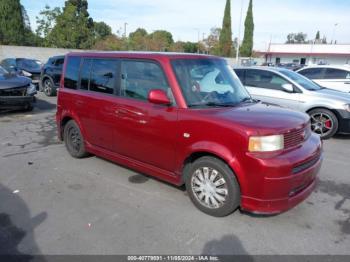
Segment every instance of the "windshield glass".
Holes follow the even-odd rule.
[[[28,59],[18,59],[17,62],[17,66],[20,68],[26,69],[39,70],[41,69],[41,65],[40,61]]]
[[[172,65],[186,101],[189,107],[229,106],[233,106],[246,101],[252,101],[250,96],[226,61],[221,59],[176,59],[172,61]]]
[[[5,75],[9,73],[4,69],[4,68],[0,66],[0,75]]]
[[[282,70],[279,72],[288,77],[298,84],[302,86],[304,88],[308,90],[313,91],[323,89],[319,85],[305,77],[293,71],[287,70]]]

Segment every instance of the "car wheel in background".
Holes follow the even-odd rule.
[[[323,139],[328,139],[335,135],[338,129],[338,120],[336,116],[332,111],[325,109],[321,108],[316,109],[312,110],[309,113],[311,120],[311,127],[312,131],[319,135]]]
[[[228,215],[238,208],[240,204],[240,188],[235,176],[231,169],[222,161],[213,157],[206,156],[198,159],[187,168],[185,168],[185,177],[186,189],[192,201],[196,207],[205,213],[213,216],[220,217]]]
[[[48,96],[54,96],[56,93],[56,89],[55,91],[54,85],[51,79],[47,78],[43,81],[43,92]]]
[[[89,154],[88,153],[85,149],[84,139],[78,126],[74,120],[70,120],[64,127],[64,141],[67,149],[71,156],[75,158],[81,158],[85,157]]]

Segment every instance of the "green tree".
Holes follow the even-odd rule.
[[[127,39],[123,37],[119,37],[115,35],[110,35],[96,42],[93,48],[97,50],[112,51],[123,51],[128,50],[128,46]]]
[[[24,18],[23,13],[24,8],[21,5],[19,0],[1,0],[0,3],[0,43],[7,45],[13,44],[14,45],[21,45],[25,44],[26,36],[28,33],[28,27],[26,27]]]
[[[55,43],[49,41],[48,35],[50,34],[54,27],[55,26],[57,17],[62,14],[61,9],[58,7],[51,9],[50,6],[46,5],[44,10],[40,11],[39,16],[40,14],[40,17],[36,16],[36,21],[37,25],[36,34],[40,39],[41,37],[41,45],[48,47],[53,45],[54,47]]]
[[[94,22],[94,35],[97,40],[106,38],[108,36],[112,35],[112,31],[111,27],[104,22]]]
[[[298,33],[290,33],[287,35],[287,39],[286,43],[289,44],[300,44],[307,43],[307,34],[300,32]]]
[[[318,40],[320,40],[320,31],[317,31],[315,38],[316,42]]]
[[[227,0],[225,8],[223,21],[222,28],[219,40],[219,51],[221,56],[230,57],[234,54],[232,38],[231,17],[231,1]]]
[[[88,4],[87,0],[67,0],[63,9],[63,12],[57,17],[55,26],[54,27],[48,36],[48,41],[51,43],[55,43],[55,47],[70,48],[87,49],[92,47],[94,43],[94,32],[93,28],[94,26],[93,19],[89,17],[88,9]]]
[[[149,50],[149,47],[150,43],[149,36],[146,30],[142,28],[138,28],[137,30],[129,34],[129,49],[134,50],[141,51],[145,51]]]
[[[150,50],[155,51],[169,51],[171,46],[174,42],[172,34],[170,32],[163,30],[159,30],[155,31],[149,35],[150,43]]]
[[[213,27],[215,28],[211,28],[209,36],[204,40],[204,44],[206,45],[206,49],[208,50],[209,54],[216,55],[220,55],[220,49],[219,40],[221,32],[221,28],[219,28]]]
[[[250,57],[252,56],[253,46],[253,36],[254,30],[253,11],[253,5],[252,0],[250,0],[249,5],[246,16],[245,21],[245,28],[243,41],[241,46],[240,51],[241,56],[246,57]]]

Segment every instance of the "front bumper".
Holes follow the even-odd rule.
[[[350,112],[348,112],[345,110],[336,110],[336,111],[338,115],[338,123],[339,121],[338,133],[343,134],[350,134]]]
[[[292,208],[308,197],[312,192],[316,184],[316,176],[320,169],[323,157],[322,154],[322,143],[317,135],[312,134],[308,140],[303,143],[300,147],[276,156],[264,158],[254,156],[253,154],[248,154],[250,164],[247,171],[248,189],[242,196],[241,208],[246,211],[258,214],[275,214],[283,212]]]
[[[4,109],[25,108],[30,107],[35,100],[34,94],[33,96],[0,96],[0,108],[3,109]]]

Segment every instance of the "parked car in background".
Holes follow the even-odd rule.
[[[64,56],[56,56],[48,59],[47,63],[42,67],[39,85],[39,90],[43,92],[48,96],[52,96],[56,95],[57,91],[57,89],[59,86],[64,60]]]
[[[300,74],[312,80],[318,84],[326,88],[334,89],[340,91],[350,93],[350,66],[340,66],[322,65],[319,66],[314,66],[306,67],[297,71]]]
[[[32,105],[35,100],[36,89],[34,85],[31,83],[31,79],[26,77],[16,75],[10,73],[0,66],[0,109],[3,110],[21,109],[28,110],[32,110],[33,106]]]
[[[71,53],[66,56],[60,89],[58,93],[56,118],[59,138],[63,140],[69,153],[76,158],[81,158],[90,153],[97,155],[180,186],[184,184],[193,203],[202,211],[213,216],[225,216],[240,207],[245,210],[257,213],[279,213],[289,209],[301,202],[314,190],[315,178],[322,161],[322,144],[319,136],[311,132],[309,117],[303,113],[263,104],[252,99],[224,58],[191,54],[112,52],[109,53]]]
[[[304,67],[306,65],[302,65],[297,63],[279,63],[281,64],[277,64],[276,66],[282,68],[288,69],[294,71],[296,71]]]
[[[246,68],[238,68],[234,69],[244,86],[246,86],[253,98],[269,103],[276,104],[296,110],[308,113],[311,118],[311,127],[314,132],[318,134],[324,139],[330,138],[337,133],[350,133],[350,95],[333,90],[324,88],[301,75],[293,71],[281,68],[265,67],[256,67],[254,68],[248,67]]]
[[[8,58],[1,61],[0,64],[3,68],[5,68],[8,72],[18,74],[18,75],[27,77],[32,79],[32,83],[35,84],[38,90],[42,64],[39,60],[23,58]]]

